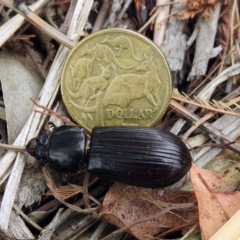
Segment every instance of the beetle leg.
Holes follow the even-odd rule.
[[[52,132],[55,128],[56,129],[57,126],[52,122],[50,121],[49,120],[48,125],[49,128]]]
[[[110,180],[102,177],[100,178],[100,182],[102,186],[102,187],[107,188],[109,188],[113,182],[113,181]]]

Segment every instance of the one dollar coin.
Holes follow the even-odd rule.
[[[68,111],[72,118],[79,124],[83,126],[90,132],[94,126],[153,126],[164,114],[170,102],[172,91],[172,81],[170,69],[164,56],[158,47],[147,38],[139,34],[129,30],[121,29],[106,29],[90,35],[78,43],[70,53],[66,61],[62,74],[61,85],[61,89],[63,100]]]

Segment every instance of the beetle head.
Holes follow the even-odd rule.
[[[32,156],[36,158],[40,163],[41,164],[46,164],[48,160],[47,153],[49,138],[49,132],[47,131],[44,131],[40,132],[39,136],[30,140],[25,147],[27,152]]]

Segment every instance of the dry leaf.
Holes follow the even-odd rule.
[[[8,138],[8,143],[11,145],[25,124],[31,113],[33,108],[30,97],[37,98],[43,86],[43,80],[41,76],[34,68],[30,59],[14,54],[11,52],[6,52],[2,51],[0,55],[0,78],[2,86],[6,115]],[[35,164],[35,160],[32,160],[33,164],[25,167],[24,173],[21,179],[20,187],[19,187],[16,199],[20,208],[24,205],[27,206],[31,205],[35,202],[39,202],[46,188],[45,182],[39,169],[38,164]],[[31,161],[29,157],[29,162]]]
[[[187,203],[195,201],[195,196],[193,192],[171,190],[167,190],[162,193],[157,189],[142,188],[124,185],[116,182],[109,190],[104,199],[102,209],[100,214],[101,218],[119,227],[120,228],[135,222],[155,215],[159,213],[170,203]],[[129,229],[129,232],[138,239],[149,239],[164,230],[163,228],[171,228],[188,223],[197,221],[197,213],[195,209],[188,210],[184,209],[174,210],[165,214],[160,218],[150,221],[143,222],[135,225]]]
[[[7,52],[1,52],[0,57],[0,77],[3,90],[4,101],[6,112],[6,116],[8,135],[8,143],[11,144],[15,139],[19,133],[26,122],[32,110],[32,104],[30,101],[30,97],[37,99],[43,85],[43,80],[41,76],[34,70],[32,66],[31,61],[26,58]]]
[[[199,217],[201,232],[202,239],[205,240],[210,239],[211,236],[226,223],[240,207],[240,192],[224,192],[226,193],[218,192],[222,184],[222,180],[221,176],[203,169],[200,169],[193,165],[190,170],[192,183],[198,202],[199,213]]]

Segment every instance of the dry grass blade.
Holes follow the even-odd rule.
[[[159,6],[155,8],[150,14],[152,14],[152,15],[149,19],[138,31],[140,33],[141,33],[153,22],[154,22],[157,17],[162,9],[159,7],[169,5],[176,4],[176,2],[172,3],[168,3],[168,4],[157,5]],[[171,17],[180,13],[179,11],[174,13],[173,13],[165,18],[164,20],[163,18],[161,22],[158,22],[158,24],[159,24],[164,21],[165,21]]]
[[[20,208],[19,210],[19,207],[15,204],[14,203],[14,208],[17,213],[31,225],[35,228],[39,230],[40,231],[41,231],[44,229],[41,227],[32,220],[24,213],[23,214],[23,210],[22,212]]]

